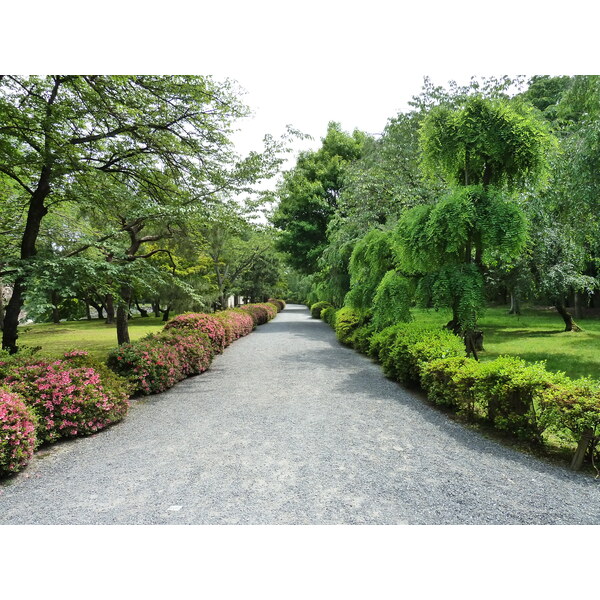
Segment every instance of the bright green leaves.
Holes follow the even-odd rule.
[[[386,272],[393,267],[390,240],[390,233],[377,229],[371,229],[362,239],[358,241],[351,255],[349,266],[351,288],[346,296],[344,304],[365,312],[371,308],[377,287]]]
[[[410,309],[412,303],[414,290],[413,289],[414,285],[408,278],[404,277],[394,270],[390,270],[384,275],[376,289],[376,292],[373,300],[372,315],[372,323],[376,330],[380,330],[400,322],[408,322],[412,320]]]
[[[536,118],[531,107],[501,99],[486,99],[477,95],[465,100],[463,107],[456,110],[443,106],[432,108],[425,119],[421,130],[422,164],[425,171],[431,175],[440,172],[452,183],[460,185],[506,185],[510,187],[519,187],[536,181],[545,174],[547,166],[547,153],[555,143],[543,122]]]

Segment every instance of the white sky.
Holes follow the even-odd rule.
[[[235,79],[247,92],[245,99],[256,115],[235,138],[240,152],[259,148],[263,134],[281,135],[287,123],[314,137],[316,148],[329,120],[338,120],[347,131],[356,128],[375,134],[420,90],[423,76],[428,75],[442,85],[452,78],[464,83],[471,75],[600,73],[597,2],[586,0],[563,2],[524,0],[397,1],[281,0],[196,0],[107,0],[87,3],[77,0],[5,2],[1,10],[0,73],[99,73],[208,74]],[[81,575],[97,567],[98,571],[157,568],[150,578],[111,579],[111,583],[139,593],[141,584],[158,582],[171,592],[179,577],[158,579],[162,566],[176,574],[180,555],[186,566],[184,576],[194,575],[194,585],[231,585],[237,568],[243,576],[238,598],[260,588],[261,598],[384,597],[381,588],[410,591],[410,583],[425,584],[434,597],[460,585],[462,598],[481,596],[467,584],[481,582],[489,599],[505,596],[504,581],[493,575],[504,560],[498,552],[507,545],[512,580],[531,573],[543,574],[516,583],[522,595],[529,591],[548,596],[577,592],[576,580],[585,583],[589,577],[559,581],[544,568],[557,558],[544,552],[565,553],[583,543],[586,528],[572,529],[502,528],[359,529],[353,528],[275,529],[227,529],[231,542],[223,543],[223,529],[161,529],[161,543],[137,544],[145,528],[133,530],[71,530],[68,536],[86,547],[78,563]],[[12,579],[32,585],[29,562],[12,560],[31,551],[31,529],[16,529],[11,536],[10,555]],[[591,573],[593,552],[577,557],[579,573]],[[335,577],[327,587],[310,587],[311,573]],[[313,559],[307,580],[289,567]],[[47,550],[45,530],[33,545],[36,555]],[[42,570],[39,560],[34,567],[42,586],[53,572]],[[79,550],[65,542],[61,549],[69,553],[71,568]],[[101,552],[93,562],[87,557],[99,535]],[[201,550],[204,568],[195,575],[198,565],[189,562]],[[513,561],[510,555],[524,547],[528,555]],[[271,595],[265,581],[279,583],[282,587]],[[361,586],[360,574],[373,575],[368,586]],[[52,534],[52,547],[63,538],[60,531]],[[159,551],[165,547],[175,554],[170,558]],[[439,579],[429,577],[429,569],[436,569]],[[13,545],[22,540],[22,554]],[[234,549],[246,548],[243,557]],[[238,562],[231,566],[231,551]],[[156,562],[156,554],[167,563]]]

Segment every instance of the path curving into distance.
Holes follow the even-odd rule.
[[[338,343],[329,325],[311,318],[304,306],[290,305],[273,320],[230,346],[205,374],[183,381],[169,391],[134,402],[126,420],[94,436],[61,443],[38,453],[25,471],[0,485],[0,524],[600,524],[600,481],[513,451],[459,425],[425,403],[420,396],[385,378],[378,364]]]

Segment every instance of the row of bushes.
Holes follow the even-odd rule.
[[[240,309],[232,309],[211,314],[189,313],[173,318],[160,333],[150,335],[137,342],[122,345],[110,353],[106,365],[92,359],[86,351],[76,350],[67,353],[56,360],[38,359],[33,355],[21,354],[13,356],[3,355],[0,360],[0,475],[19,471],[26,465],[39,445],[65,438],[92,434],[123,418],[128,410],[130,396],[164,391],[186,377],[204,372],[210,365],[214,356],[237,339],[250,333],[257,325],[268,321],[285,307],[285,302],[278,300],[270,303],[249,304]]]
[[[572,380],[564,374],[547,371],[543,362],[529,363],[517,357],[503,356],[491,361],[481,362],[465,356],[465,348],[462,339],[447,330],[434,328],[416,323],[399,323],[377,332],[372,324],[357,311],[347,307],[337,310],[330,306],[320,307],[314,305],[310,308],[334,328],[340,341],[378,360],[387,376],[409,386],[421,387],[433,403],[453,410],[468,420],[484,422],[505,433],[539,444],[554,445],[558,443],[574,446],[585,436],[597,441],[596,432],[600,430],[600,382],[587,378]]]
[[[40,444],[66,438],[94,433],[123,418],[128,409],[131,389],[127,381],[111,371],[104,365],[94,360],[85,351],[71,351],[56,360],[36,360],[29,356],[3,359],[0,363],[0,376],[2,383],[0,390],[0,472],[16,472],[24,467]]]

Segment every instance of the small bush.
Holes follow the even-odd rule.
[[[228,346],[234,341],[252,332],[254,328],[254,322],[251,315],[247,311],[243,311],[238,309],[230,309],[214,313],[214,317],[220,320],[225,330],[225,345]]]
[[[114,378],[103,381],[97,370],[89,366],[77,366],[66,360],[58,360],[50,362],[42,361],[17,367],[12,370],[5,380],[10,389],[23,397],[27,405],[32,408],[38,419],[36,431],[38,440],[51,442],[60,438],[91,434],[123,418],[128,408],[128,394],[124,385],[110,385]]]
[[[262,307],[255,304],[248,304],[240,306],[240,309],[248,313],[252,318],[255,326],[261,325],[267,323],[269,319],[269,314],[265,307]]]
[[[577,443],[584,432],[588,430],[597,433],[600,427],[600,382],[589,378],[570,379],[565,376],[557,376],[539,393],[540,411],[539,423],[540,427],[567,441]]]
[[[365,354],[369,353],[370,343],[371,339],[374,333],[374,329],[372,323],[359,326],[350,336],[350,344],[358,351]]]
[[[330,306],[322,309],[320,317],[323,321],[327,323],[333,328],[335,328],[335,323],[337,311],[334,307]]]
[[[351,337],[354,331],[361,323],[361,315],[359,311],[349,307],[343,307],[336,313],[335,324],[336,335],[339,341],[345,344],[351,344]]]
[[[311,305],[310,308],[312,318],[319,319],[321,318],[321,313],[323,309],[328,308],[333,306],[328,302],[323,301],[319,301]]]
[[[269,298],[267,303],[272,303],[276,305],[278,308],[278,312],[284,310],[286,303],[285,301],[281,299]]]
[[[137,342],[122,345],[110,353],[107,363],[110,368],[130,381],[134,388],[134,394],[150,394],[165,391],[186,377],[203,372],[210,366],[214,353],[214,346],[207,334],[197,330],[171,329],[158,334],[150,335]]]
[[[28,408],[23,398],[17,394],[6,389],[0,387],[0,475],[7,473],[13,473],[23,469],[32,457],[36,444],[36,437],[35,433],[37,420],[32,410]]]
[[[372,337],[369,351],[371,355],[379,359],[386,375],[402,383],[410,385],[419,384],[421,366],[430,360],[455,356],[464,356],[465,352],[464,345],[459,337],[446,330],[421,325],[416,322],[396,325],[386,328]]]
[[[198,313],[186,313],[173,318],[164,327],[165,330],[174,329],[187,329],[200,331],[208,335],[213,345],[215,353],[220,353],[224,350],[226,343],[226,336],[225,329],[222,322],[212,314]]]
[[[437,405],[459,409],[462,405],[458,390],[453,378],[456,374],[464,368],[466,363],[470,362],[475,363],[474,359],[463,357],[452,357],[433,360],[421,366],[421,387],[426,391],[428,398]]]

